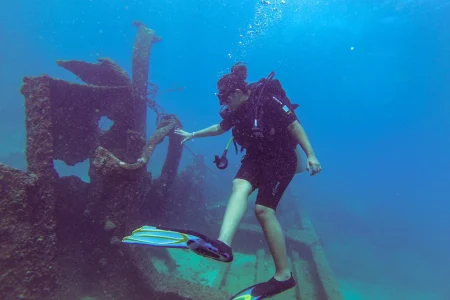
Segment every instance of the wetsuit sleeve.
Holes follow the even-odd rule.
[[[231,118],[227,119],[223,119],[220,123],[220,127],[225,131],[228,131],[229,130],[233,127]]]

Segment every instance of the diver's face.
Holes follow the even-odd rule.
[[[229,95],[227,103],[229,107],[232,111],[235,110],[243,103],[247,100],[249,96],[241,90],[239,89],[237,89]]]

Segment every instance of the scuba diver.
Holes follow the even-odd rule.
[[[182,248],[189,249],[199,255],[228,263],[234,260],[231,244],[240,223],[247,209],[249,195],[258,188],[255,209],[255,214],[262,228],[276,267],[275,273],[271,279],[247,288],[230,298],[255,300],[273,296],[294,287],[296,282],[290,269],[283,232],[276,215],[276,209],[285,191],[295,174],[299,172],[297,145],[301,147],[306,155],[306,168],[312,176],[321,171],[321,167],[307,136],[294,111],[299,106],[291,103],[278,80],[273,78],[274,73],[254,83],[247,84],[247,67],[240,62],[232,67],[231,73],[224,75],[217,83],[219,103],[222,107],[220,114],[223,119],[220,123],[195,132],[190,133],[176,128],[175,133],[184,137],[182,144],[193,138],[218,136],[232,129],[233,141],[241,146],[241,151],[245,150],[241,165],[232,183],[232,189],[218,238],[213,239],[194,231],[183,230],[160,227],[144,226],[134,231],[132,235],[124,238],[123,242],[161,247]],[[227,167],[226,153],[230,144],[229,142],[221,158],[217,156],[215,162],[218,168],[222,169]]]

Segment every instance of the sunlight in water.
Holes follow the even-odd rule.
[[[228,54],[229,58],[234,61],[238,61],[244,59],[246,56],[248,47],[254,43],[259,37],[264,35],[270,27],[271,27],[282,20],[283,11],[287,8],[286,0],[277,0],[271,1],[263,0],[259,0],[256,2],[253,19],[246,27],[240,29],[239,38],[236,45],[234,47]]]

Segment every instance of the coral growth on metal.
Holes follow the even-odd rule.
[[[141,249],[120,247],[121,237],[137,226],[148,221],[157,202],[164,200],[177,173],[182,151],[180,137],[173,134],[173,129],[182,125],[176,116],[166,114],[162,116],[155,131],[146,142],[146,120],[149,64],[152,45],[162,40],[142,22],[135,21],[137,32],[132,55],[132,80],[112,59],[100,59],[95,63],[73,60],[59,60],[57,64],[76,75],[84,84],[72,83],[45,75],[36,77],[24,77],[21,92],[25,98],[26,128],[26,157],[28,166],[25,172],[0,164],[0,271],[0,299],[79,299],[87,295],[100,299],[146,299],[154,292],[148,282],[154,273]],[[90,159],[89,184],[74,176],[60,178],[53,167],[54,160],[60,160],[71,166]],[[167,157],[160,177],[154,181],[146,167],[155,148],[165,137],[169,137],[169,147]],[[114,124],[106,131],[99,128],[98,123],[102,117],[108,117]],[[147,267],[141,269],[141,262]]]

